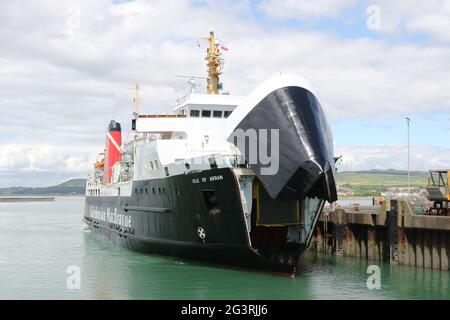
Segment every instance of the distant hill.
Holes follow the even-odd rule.
[[[407,176],[408,172],[405,170],[387,169],[385,170],[374,169],[370,170],[350,171],[344,171],[340,173],[350,174],[354,174],[356,175],[363,174],[383,174],[403,176]],[[426,176],[428,175],[428,171],[410,171],[410,176]]]
[[[369,171],[356,171],[338,172],[336,178],[338,184],[367,185],[400,186],[407,186],[408,182],[408,176],[406,171],[388,170],[373,170]],[[410,186],[425,187],[427,183],[428,172],[420,171],[414,171],[410,173]]]
[[[85,195],[85,184],[87,179],[71,179],[67,181],[57,185],[48,187],[39,187],[35,188],[27,187],[20,187],[0,188],[0,196],[17,196],[40,195],[56,195],[54,196],[63,195]]]
[[[87,179],[71,179],[58,185],[56,186],[61,187],[85,187],[85,186]]]
[[[381,192],[386,192],[389,187],[404,187],[408,186],[408,178],[407,171],[391,170],[379,170],[357,171],[338,172],[336,176],[336,182],[338,186],[353,192],[357,196],[377,196],[381,194]],[[425,188],[427,186],[428,176],[428,172],[424,171],[410,171],[410,186],[413,187]]]

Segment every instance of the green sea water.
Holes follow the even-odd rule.
[[[0,203],[0,299],[7,299],[450,299],[450,273],[403,266],[393,266],[351,258],[336,257],[311,253],[306,254],[301,264],[302,270],[295,278],[221,268],[173,258],[135,253],[95,239],[82,221],[84,198],[57,198],[55,202],[13,203]],[[381,289],[367,289],[367,267],[372,264],[379,264]],[[78,266],[80,271],[80,289],[69,289],[67,283],[69,266]]]

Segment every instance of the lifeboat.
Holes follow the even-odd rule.
[[[95,168],[98,168],[99,169],[104,167],[104,162],[102,161],[97,161],[95,164]]]

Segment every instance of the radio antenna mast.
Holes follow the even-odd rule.
[[[140,89],[139,84],[136,84],[134,90],[134,94],[133,101],[135,105],[135,115],[138,115],[140,113],[141,103],[141,99],[139,95],[139,91]]]
[[[224,59],[220,58],[221,54],[219,50],[218,45],[216,42],[215,36],[212,30],[208,38],[209,43],[209,47],[207,50],[207,55],[204,60],[207,60],[208,73],[207,88],[207,92],[210,94],[217,94],[219,89],[219,75],[223,74],[221,72],[223,65],[223,60]]]

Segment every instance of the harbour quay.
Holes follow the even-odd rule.
[[[319,218],[309,249],[340,256],[356,257],[362,259],[381,261],[394,265],[407,265],[438,270],[448,271],[450,262],[450,214],[430,214],[431,210],[424,213],[414,199],[401,198],[392,199],[370,206],[361,206],[357,205],[341,207],[337,206],[324,209]]]

